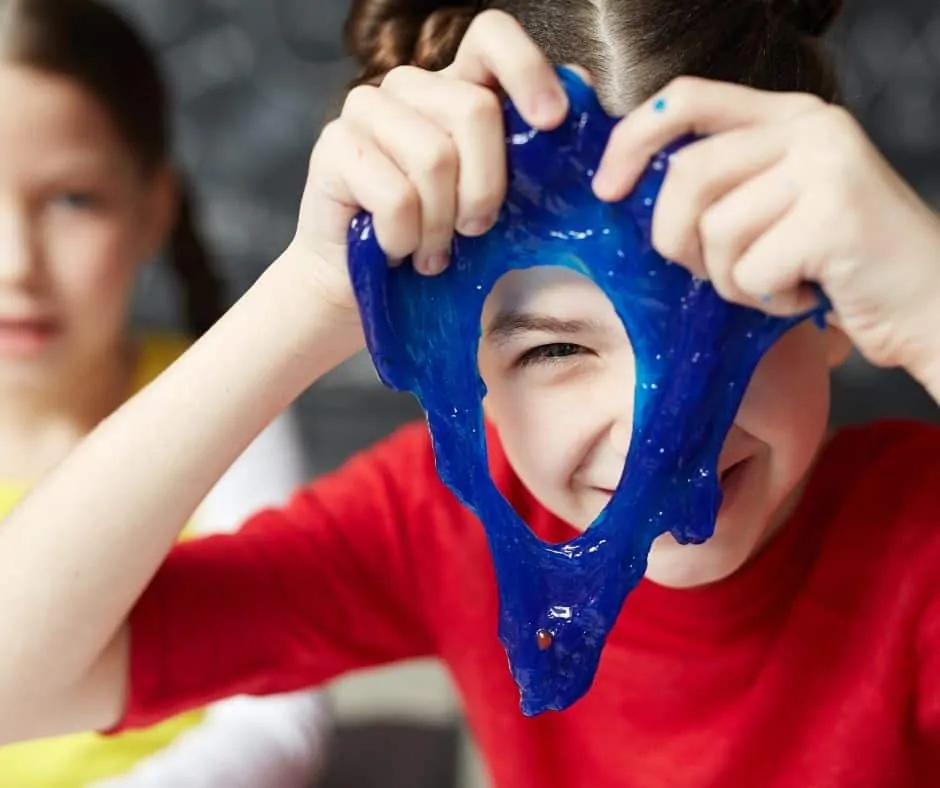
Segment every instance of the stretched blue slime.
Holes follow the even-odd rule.
[[[827,305],[795,318],[781,319],[724,302],[711,286],[657,255],[650,243],[652,210],[673,150],[690,140],[684,140],[656,157],[631,195],[614,205],[595,199],[590,183],[616,120],[603,111],[592,90],[570,71],[559,70],[572,104],[567,121],[549,134],[531,129],[509,103],[505,108],[509,178],[508,195],[495,227],[482,238],[456,237],[449,269],[437,277],[420,277],[409,264],[390,269],[374,235],[370,215],[359,214],[349,232],[350,270],[371,354],[381,379],[392,389],[412,391],[426,411],[440,478],[483,523],[496,569],[500,603],[499,635],[521,694],[521,710],[526,715],[567,708],[590,688],[606,638],[627,596],[643,576],[652,540],[669,531],[682,543],[700,543],[712,535],[721,498],[717,475],[717,459],[753,370],[768,348],[791,327],[811,316],[823,321]],[[482,307],[493,285],[507,271],[541,265],[565,266],[592,279],[609,297],[624,324],[637,358],[633,434],[622,478],[610,502],[587,531],[567,543],[553,546],[538,539],[496,489],[488,470],[481,400],[486,391],[476,366]]]

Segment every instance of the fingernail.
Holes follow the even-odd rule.
[[[447,266],[449,255],[445,252],[438,252],[425,257],[421,269],[422,273],[429,275],[435,275],[441,273]]]
[[[479,236],[485,233],[495,224],[496,218],[495,216],[480,218],[472,218],[462,222],[458,231],[463,235],[471,237]]]
[[[567,105],[567,98],[565,94],[559,90],[555,89],[545,91],[536,96],[534,104],[534,113],[535,117],[538,121],[548,123],[556,120],[563,110],[565,110]]]
[[[614,185],[608,169],[603,169],[593,178],[592,185],[592,189],[596,195],[601,199],[605,199],[605,197],[609,197],[613,191]]]

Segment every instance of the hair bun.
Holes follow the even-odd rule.
[[[345,45],[348,51],[360,64],[360,72],[356,81],[362,83],[371,81],[398,66],[410,64],[431,70],[443,68],[451,62],[470,23],[483,6],[483,2],[472,2],[453,0],[354,0],[344,30]]]
[[[770,6],[773,13],[801,33],[811,37],[820,37],[825,34],[839,14],[842,8],[843,0],[770,0]]]

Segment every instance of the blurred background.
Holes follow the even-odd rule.
[[[159,50],[174,93],[179,154],[200,197],[206,234],[226,273],[232,300],[239,295],[291,238],[309,152],[329,103],[337,99],[352,71],[342,52],[339,33],[348,5],[341,0],[116,0]],[[924,196],[940,207],[940,8],[934,0],[851,0],[831,40],[842,68],[847,99],[883,151]],[[332,689],[339,724],[324,786],[485,787],[445,675],[431,665],[415,664],[346,679]],[[367,358],[357,358],[318,384],[298,403],[312,474],[322,473],[420,412],[410,398],[382,389]],[[916,385],[901,373],[874,370],[855,358],[837,376],[834,420],[844,424],[890,414],[936,421],[939,412]],[[178,326],[170,280],[159,266],[150,266],[142,278],[136,316],[142,325]]]

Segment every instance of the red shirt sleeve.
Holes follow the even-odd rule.
[[[299,492],[285,508],[259,512],[235,534],[218,535],[180,544],[172,552],[131,614],[130,690],[124,717],[117,730],[146,726],[177,713],[235,694],[270,694],[311,687],[348,670],[435,652],[418,566],[409,524],[429,487],[440,489],[425,425],[411,425]]]

